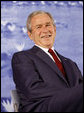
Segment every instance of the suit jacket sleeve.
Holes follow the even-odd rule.
[[[19,95],[21,98],[22,103],[23,105],[22,112],[35,111],[40,112],[44,111],[43,112],[47,111],[48,112],[59,112],[66,111],[64,112],[71,111],[78,111],[82,110],[82,99],[83,95],[82,82],[73,87],[67,87],[63,89],[56,90],[55,87],[51,87],[47,85],[39,75],[38,71],[34,63],[31,58],[23,54],[14,54],[12,61],[13,75],[14,81],[16,85],[17,90],[18,88]],[[22,96],[23,95],[25,96]]]

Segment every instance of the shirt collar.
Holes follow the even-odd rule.
[[[34,45],[38,47],[41,49],[46,53],[49,55],[50,55],[48,51],[49,49],[48,48],[44,48],[36,44]],[[57,54],[56,53],[54,49],[54,47],[50,48],[54,51],[60,61],[61,61]]]
[[[48,52],[49,49],[47,48],[42,47],[36,44],[35,45],[43,50],[43,51]],[[50,48],[53,50],[54,50],[54,47]]]

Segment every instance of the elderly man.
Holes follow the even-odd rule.
[[[12,60],[13,76],[17,91],[20,98],[20,102],[19,111],[22,112],[82,112],[83,108],[83,81],[81,73],[78,67],[75,62],[74,62],[68,58],[66,58],[58,53],[54,48],[53,45],[55,40],[56,32],[56,27],[54,23],[54,21],[52,17],[48,12],[40,11],[35,11],[28,16],[27,23],[28,35],[30,39],[34,41],[35,45],[29,50],[18,52],[14,54]]]

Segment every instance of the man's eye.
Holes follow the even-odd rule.
[[[52,26],[49,24],[45,25],[48,26]]]
[[[37,26],[36,29],[42,28],[41,27],[41,26]]]

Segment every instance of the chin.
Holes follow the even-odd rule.
[[[52,45],[51,44],[47,44],[46,47],[48,48],[52,48]]]

